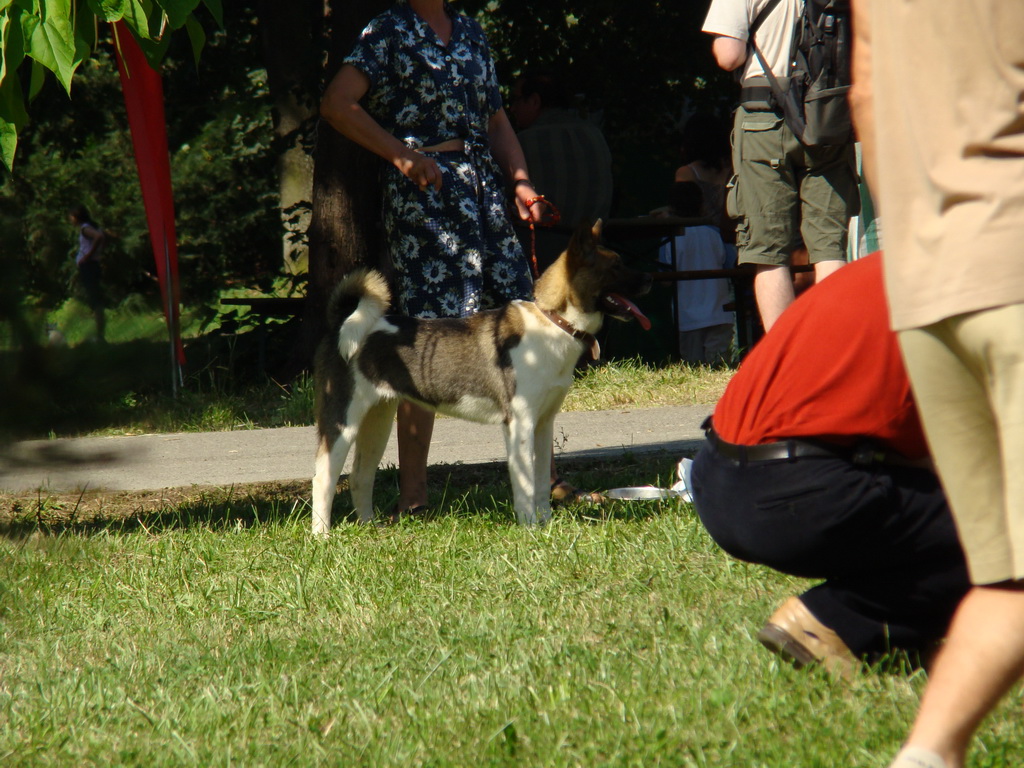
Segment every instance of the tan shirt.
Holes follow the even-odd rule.
[[[881,212],[886,277],[893,327],[898,330],[925,326],[951,316],[1024,301],[1024,3],[1019,0],[976,0],[970,3],[939,0],[928,4],[909,0],[872,0],[869,9],[880,190],[875,190]],[[930,62],[927,67],[910,67],[904,55],[913,49],[916,60]]]
[[[775,75],[779,77],[788,76],[792,36],[797,19],[803,7],[802,0],[782,0],[765,20],[756,35],[756,42]],[[713,0],[702,29],[705,33],[733,38],[746,42],[749,38],[749,30],[755,19],[769,0]],[[763,75],[763,68],[752,50],[743,67],[742,81]]]

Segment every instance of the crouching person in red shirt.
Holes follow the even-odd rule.
[[[898,648],[917,654],[930,650],[943,636],[958,603],[969,587],[966,565],[946,499],[928,460],[928,452],[895,336],[890,330],[881,273],[881,255],[877,253],[841,269],[797,300],[744,360],[705,426],[707,438],[692,467],[692,489],[697,512],[712,537],[728,554],[791,574],[825,581],[783,604],[757,634],[762,644],[798,666],[817,662],[845,674]]]

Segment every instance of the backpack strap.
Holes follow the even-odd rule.
[[[781,0],[769,0],[755,18],[750,27],[749,32],[748,42],[762,67],[767,85],[755,86],[742,89],[741,94],[741,101],[748,101],[767,102],[769,106],[774,106],[769,96],[773,96],[775,105],[782,105],[786,90],[772,71],[763,54],[756,42],[756,33],[773,10],[780,4]]]
[[[754,38],[757,31],[764,22],[769,14],[778,6],[781,0],[770,0],[762,9],[752,23],[749,30],[749,42],[754,45]]]
[[[753,32],[770,10],[775,8],[781,0],[770,0],[755,20],[751,28],[750,43],[762,67],[770,91],[764,95],[771,97],[766,100],[769,108],[781,110],[789,127],[797,137],[803,138],[806,126],[800,103],[794,103],[794,98],[786,98],[790,93],[790,83],[788,77],[785,86],[773,73],[764,56],[754,40]],[[790,45],[791,53],[796,42],[798,27],[794,26]],[[749,98],[754,92],[762,90],[757,88],[746,89],[748,100],[762,101],[761,97],[753,100]]]

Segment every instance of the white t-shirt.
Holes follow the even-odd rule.
[[[729,280],[724,278],[676,281],[679,331],[689,331],[716,325],[734,323],[734,314],[721,308],[732,300]],[[729,247],[723,242],[718,228],[711,226],[694,226],[685,228],[685,234],[675,236],[675,269],[679,271],[721,269],[731,265],[730,260],[735,262],[735,255],[730,259]],[[667,243],[660,248],[659,260],[669,264],[673,264],[671,244]]]
[[[798,17],[803,9],[803,0],[782,0],[763,22],[756,35],[756,42],[776,77],[788,77],[793,33]],[[712,0],[703,28],[704,32],[718,36],[730,37],[746,42],[749,38],[749,29],[762,9],[768,4],[769,0]],[[755,77],[763,76],[763,69],[752,50],[743,66],[743,82]]]

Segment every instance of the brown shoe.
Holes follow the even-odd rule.
[[[820,663],[831,672],[846,677],[851,677],[860,665],[851,651],[835,632],[820,622],[799,598],[794,596],[788,599],[769,619],[756,637],[767,648],[792,664],[798,669],[810,664]]]

